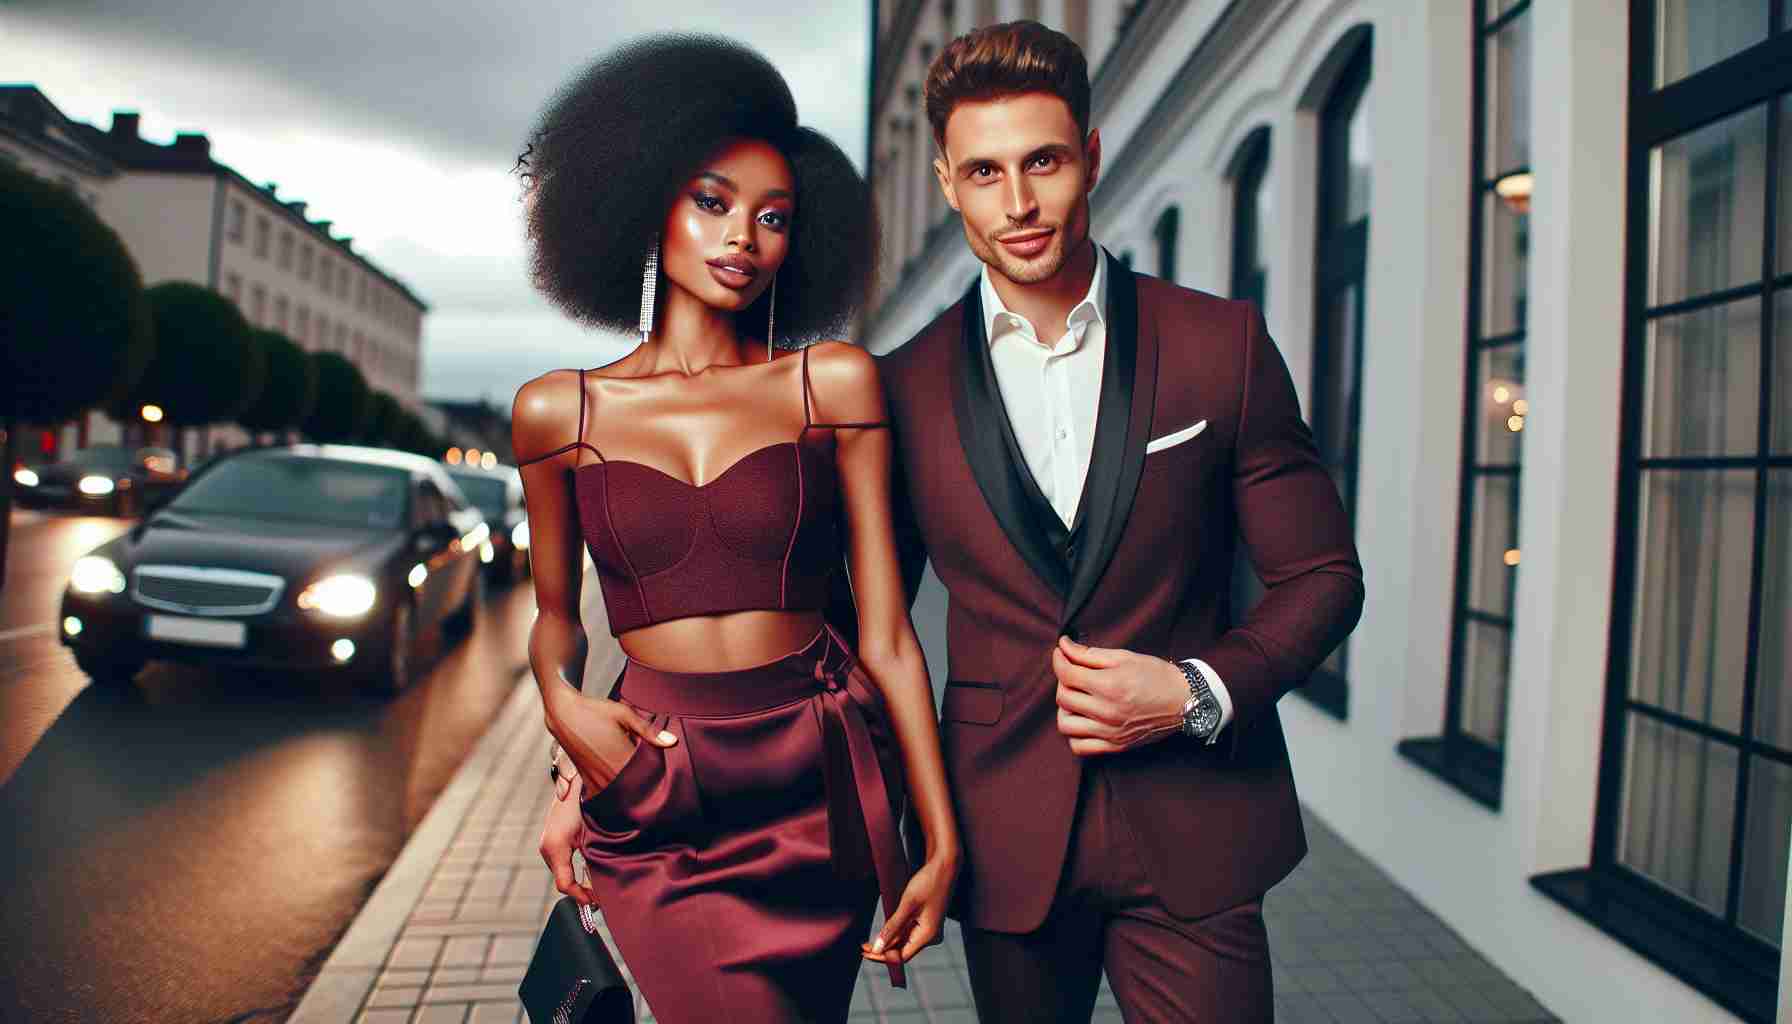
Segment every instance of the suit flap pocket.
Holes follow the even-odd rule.
[[[1000,718],[1003,708],[1003,692],[997,684],[981,682],[947,681],[941,713],[942,719],[980,724],[992,724]]]

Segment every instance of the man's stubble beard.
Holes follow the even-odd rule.
[[[1030,261],[1018,260],[1008,254],[999,241],[973,230],[965,222],[967,242],[979,260],[1015,284],[1030,285],[1048,280],[1061,271],[1071,250],[1068,238],[1073,228],[1080,229],[1075,244],[1082,245],[1088,238],[1088,202],[1086,197],[1063,223],[1055,226],[1050,247],[1039,257]],[[1033,225],[1040,228],[1048,225]]]

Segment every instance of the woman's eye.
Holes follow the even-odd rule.
[[[782,231],[787,224],[787,218],[783,213],[775,211],[769,211],[761,216],[761,222],[767,226]]]
[[[693,195],[693,200],[699,208],[713,212],[723,212],[725,208],[721,200],[716,196],[706,193],[697,193]]]

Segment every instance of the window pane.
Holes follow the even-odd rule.
[[[1759,448],[1757,429],[1760,400],[1760,301],[1752,298],[1650,321],[1645,337],[1643,451],[1649,456],[1714,455],[1754,455]]]
[[[1792,453],[1792,290],[1782,290],[1775,295],[1775,343],[1773,357],[1772,401],[1768,411],[1771,429],[1771,450],[1777,454]]]
[[[1495,19],[1518,4],[1522,0],[1490,0],[1488,7],[1487,16],[1490,21]]]
[[[1792,752],[1792,630],[1785,625],[1792,620],[1792,470],[1777,469],[1769,471],[1764,549],[1754,727],[1753,737]]]
[[[1652,152],[1650,208],[1653,212],[1649,274],[1649,304],[1660,305],[1760,280],[1762,262],[1763,226],[1765,207],[1765,107],[1755,107],[1665,143]]]
[[[1317,366],[1313,425],[1320,454],[1343,498],[1347,512],[1354,511],[1354,489],[1351,477],[1355,466],[1355,425],[1350,418],[1355,382],[1359,287],[1353,284],[1336,291],[1325,306],[1320,343],[1316,348]]]
[[[1489,337],[1507,334],[1524,328],[1526,321],[1526,297],[1528,258],[1528,213],[1516,210],[1492,191],[1485,193],[1482,337]]]
[[[1769,0],[1657,0],[1656,48],[1657,52],[1655,83],[1657,87],[1665,86],[1721,61],[1767,38],[1769,25]]]
[[[1372,146],[1368,118],[1368,93],[1366,89],[1358,100],[1350,117],[1347,144],[1348,166],[1348,179],[1342,224],[1352,223],[1369,215]]]
[[[1486,152],[1487,166],[1480,172],[1487,177],[1529,165],[1529,122],[1531,63],[1530,18],[1528,13],[1518,16],[1486,41]]]
[[[1740,926],[1778,947],[1781,943],[1787,885],[1788,838],[1792,825],[1792,767],[1757,757],[1752,760],[1744,845],[1738,917]]]
[[[1777,213],[1779,223],[1776,256],[1778,273],[1792,272],[1792,94],[1782,94],[1778,99],[1779,116],[1778,129],[1779,150],[1776,176],[1778,180],[1779,190]],[[1784,5],[1792,18],[1792,1]]]
[[[1522,344],[1509,344],[1481,351],[1480,358],[1482,365],[1478,398],[1481,408],[1477,446],[1479,465],[1510,465],[1519,462],[1523,426],[1530,411],[1524,385],[1524,356]]]
[[[1507,681],[1508,677],[1509,633],[1505,628],[1471,620],[1464,624],[1465,654],[1460,726],[1463,732],[1495,747],[1503,746]]]
[[[1631,698],[1734,732],[1740,728],[1753,548],[1754,474],[1752,470],[1649,470],[1642,474],[1637,521],[1637,556],[1629,689]]]
[[[1519,548],[1517,538],[1519,485],[1516,476],[1505,474],[1480,474],[1475,480],[1471,494],[1474,502],[1469,592],[1467,598],[1469,607],[1494,615],[1509,616],[1512,611],[1513,581],[1519,559]]]
[[[1720,915],[1724,912],[1728,882],[1737,772],[1736,750],[1631,711],[1627,715],[1624,790],[1620,815],[1617,860]]]

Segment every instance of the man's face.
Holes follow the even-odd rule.
[[[1062,267],[1068,254],[1088,238],[1089,195],[1097,180],[1100,154],[1098,133],[1092,131],[1084,140],[1067,103],[1050,93],[1023,93],[985,101],[959,102],[944,126],[945,155],[933,164],[948,203],[962,215],[967,242],[981,261],[1016,284],[1033,284],[1052,278]]]

